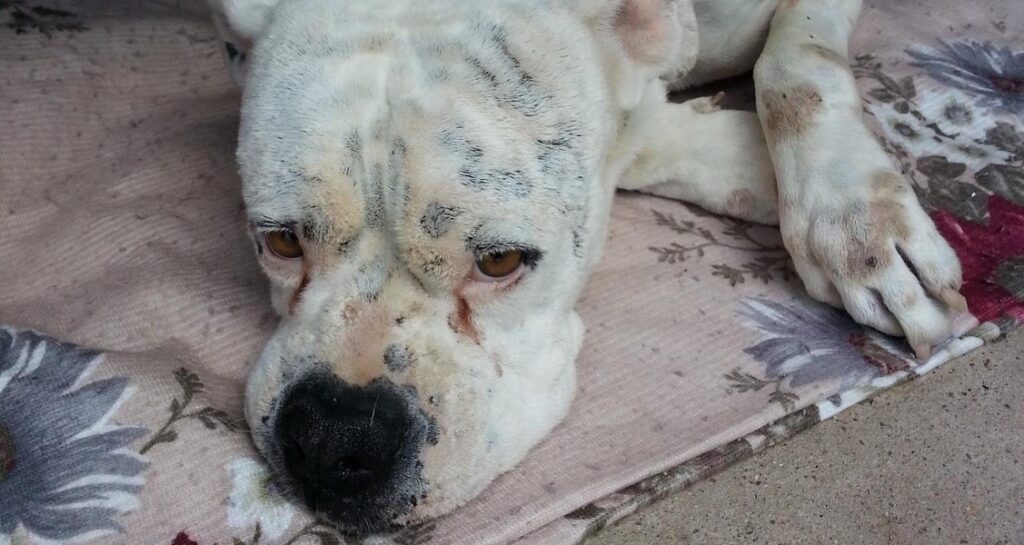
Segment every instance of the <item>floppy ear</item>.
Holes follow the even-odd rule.
[[[670,72],[675,73],[688,70],[695,63],[698,50],[697,25],[691,0],[568,0],[582,16],[601,44],[610,79],[614,83],[621,107],[629,109],[637,104],[647,86],[652,80]]]
[[[222,42],[233,81],[239,86],[243,86],[247,56],[255,40],[263,31],[269,20],[270,13],[279,0],[208,0],[214,24]]]
[[[260,35],[268,22],[270,14],[278,0],[208,0],[214,13],[222,15],[231,32],[250,43]]]

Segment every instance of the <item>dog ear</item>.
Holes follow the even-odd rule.
[[[580,14],[601,43],[611,78],[615,81],[621,105],[628,109],[636,104],[651,81],[669,72],[676,73],[687,71],[695,63],[698,50],[697,25],[691,0],[567,0]]]
[[[215,17],[221,15],[232,33],[236,35],[246,42],[251,44],[263,31],[269,20],[270,14],[279,0],[208,0]]]
[[[257,37],[262,33],[270,17],[270,12],[279,0],[208,0],[214,25],[224,47],[225,59],[229,67],[232,80],[240,87],[244,87],[248,53]]]

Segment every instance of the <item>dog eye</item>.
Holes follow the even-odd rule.
[[[509,250],[501,252],[485,254],[477,259],[476,264],[477,271],[484,277],[483,280],[491,281],[503,279],[515,273],[524,264],[524,253],[519,250]]]
[[[301,245],[295,234],[291,229],[270,231],[264,234],[264,238],[271,253],[280,258],[285,259],[296,259],[303,256],[303,250]]]

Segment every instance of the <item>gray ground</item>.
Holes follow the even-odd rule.
[[[622,521],[588,541],[585,545],[738,545],[749,544],[1024,545],[1024,331],[1017,331],[1001,342],[977,350],[913,382],[884,393],[781,444]]]

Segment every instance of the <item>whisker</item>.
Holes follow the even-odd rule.
[[[373,426],[375,416],[375,412],[380,393],[378,392],[375,398],[375,400],[372,408],[370,422],[369,421],[369,426]]]

